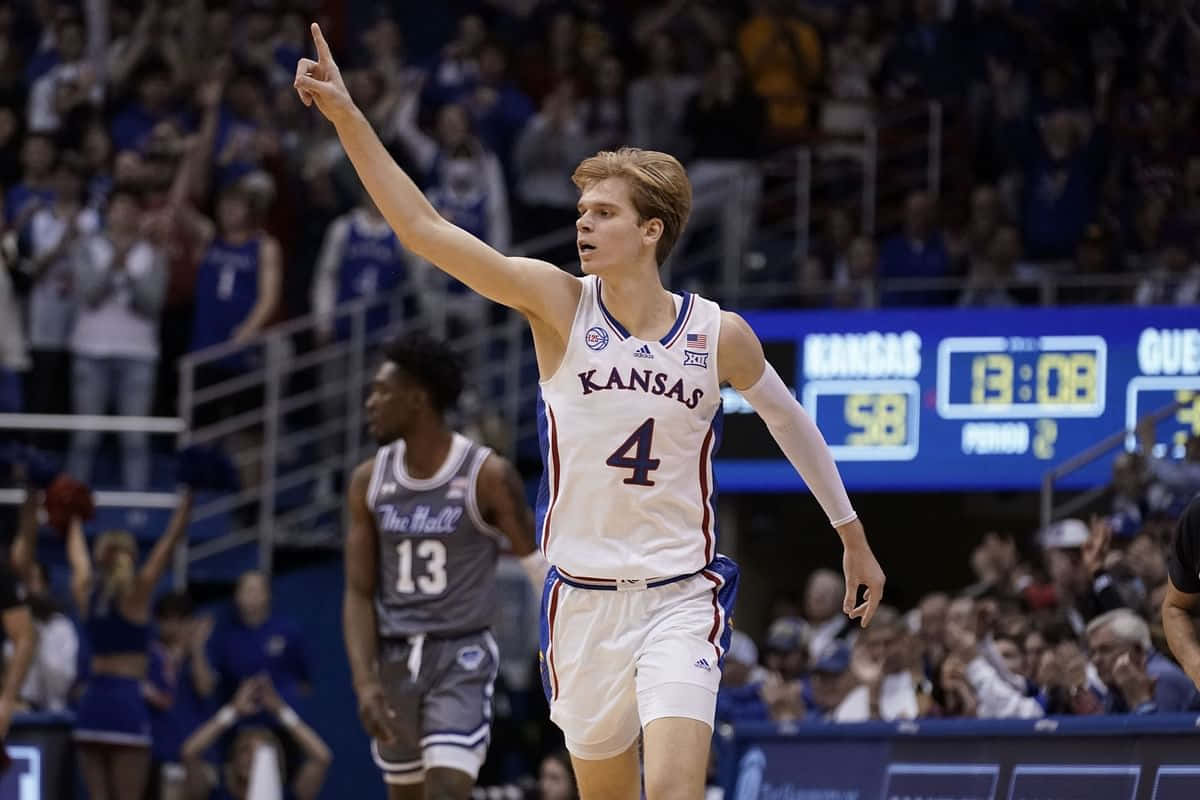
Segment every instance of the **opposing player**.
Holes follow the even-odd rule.
[[[737,580],[736,566],[715,551],[715,503],[711,458],[720,437],[720,385],[727,382],[745,395],[816,496],[844,542],[845,612],[867,625],[880,601],[884,580],[822,436],[764,356],[760,343],[744,319],[696,296],[666,291],[658,272],[688,218],[691,191],[684,168],[668,154],[637,150],[601,153],[584,161],[572,176],[581,193],[576,243],[585,277],[577,278],[544,261],[504,256],[439,216],[407,175],[394,163],[348,93],[320,30],[312,26],[319,60],[301,59],[294,83],[303,103],[316,105],[333,125],[361,180],[404,245],[481,294],[522,313],[530,322],[541,377],[542,435],[546,477],[538,511],[540,548],[552,566],[543,597],[543,675],[554,721],[563,729],[583,798],[638,798],[642,786],[636,739],[643,737],[645,791],[650,800],[702,797],[720,672]],[[863,603],[854,606],[859,587],[866,586]]]
[[[1200,606],[1200,495],[1192,499],[1179,519],[1167,560],[1169,582],[1162,606],[1163,627],[1172,653],[1182,668],[1195,685],[1200,689],[1200,642],[1193,617]]]
[[[461,371],[452,353],[440,341],[412,335],[390,345],[373,381],[366,405],[369,429],[380,445],[375,457],[356,468],[349,489],[350,524],[345,553],[344,633],[361,715],[392,800],[425,798],[468,798],[485,755],[490,733],[491,694],[499,665],[497,646],[489,630],[496,609],[495,570],[499,550],[511,548],[540,590],[549,566],[534,545],[533,518],[515,469],[506,460],[449,429],[443,415],[456,404],[462,385]]]

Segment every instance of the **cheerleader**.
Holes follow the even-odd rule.
[[[89,556],[80,517],[73,517],[68,530],[67,553],[71,569],[71,590],[82,618],[84,635],[91,653],[90,672],[79,706],[74,736],[81,773],[91,800],[119,800],[142,797],[148,780],[151,757],[150,716],[140,687],[147,674],[152,599],[154,590],[171,561],[174,550],[186,531],[192,503],[191,489],[184,489],[165,534],[156,542],[144,564],[137,568],[137,544],[131,533],[111,530],[98,536]]]

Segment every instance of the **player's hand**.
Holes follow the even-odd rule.
[[[393,726],[396,719],[396,713],[389,704],[381,684],[377,681],[372,681],[361,688],[358,692],[358,708],[360,720],[367,734],[383,744],[389,744],[394,738]]]
[[[311,30],[318,57],[316,61],[306,58],[299,59],[294,85],[302,102],[310,108],[314,103],[325,117],[335,123],[353,111],[354,106],[339,70],[333,59],[328,45],[317,23],[312,23]]]
[[[866,541],[865,534],[851,538],[847,537],[843,560],[843,566],[846,588],[843,606],[843,611],[852,619],[860,619],[863,629],[869,625],[882,599],[885,575]],[[855,606],[859,586],[865,586],[864,602]]]

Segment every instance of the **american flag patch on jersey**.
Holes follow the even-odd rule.
[[[707,350],[707,334],[686,333],[685,346],[688,348],[698,350]]]

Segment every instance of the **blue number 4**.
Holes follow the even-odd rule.
[[[638,429],[609,456],[606,462],[608,466],[625,469],[633,469],[633,475],[623,480],[625,484],[645,486],[656,485],[649,478],[649,473],[659,468],[660,459],[650,458],[655,418],[648,418]],[[630,451],[635,449],[633,457],[629,456]]]

